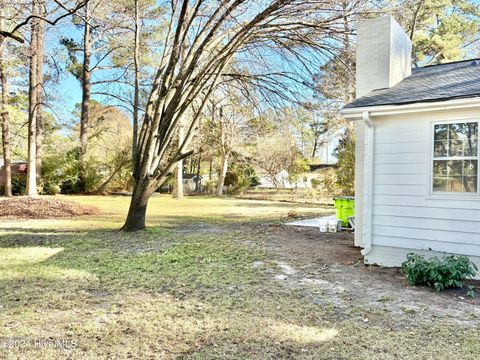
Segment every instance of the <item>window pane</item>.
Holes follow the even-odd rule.
[[[478,164],[478,160],[434,160],[433,165],[433,191],[454,192],[477,192],[477,184]]]
[[[447,188],[447,179],[445,178],[438,178],[434,177],[433,180],[433,191],[436,192],[444,192],[448,191]]]
[[[452,192],[465,192],[463,188],[463,180],[462,176],[457,176],[453,175],[455,176],[449,176],[448,179],[447,191]]]
[[[477,156],[477,123],[458,123],[456,124],[449,124],[449,130],[448,134],[449,140],[449,146],[448,156]]]
[[[440,125],[435,125],[434,128],[434,139],[435,141],[440,140],[447,140],[448,130],[448,125],[444,124]]]
[[[435,160],[433,163],[433,191],[441,191],[445,192],[448,191],[447,184],[448,186],[448,176],[447,167],[448,161],[446,160]]]
[[[467,125],[468,129],[467,134],[467,142],[465,148],[466,148],[465,155],[466,156],[477,156],[478,152],[478,123],[468,123]]]
[[[434,157],[446,157],[448,154],[448,140],[435,140],[434,145]]]
[[[447,165],[448,161],[446,160],[435,160],[433,163],[433,176],[436,177],[446,177],[447,175]]]
[[[478,170],[478,161],[474,160],[466,160],[464,161],[463,162],[463,179],[465,192],[477,192],[477,188],[478,180],[477,182]]]
[[[477,192],[477,176],[466,176],[468,177],[464,177],[464,186],[465,192]]]
[[[461,177],[463,173],[463,166],[464,161],[460,160],[454,160],[452,161],[447,161],[447,175],[450,177],[455,177],[459,176]]]

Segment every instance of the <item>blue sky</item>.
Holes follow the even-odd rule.
[[[54,95],[57,101],[55,101],[54,110],[57,115],[62,118],[62,122],[68,119],[74,121],[78,121],[78,118],[72,114],[76,104],[80,103],[82,95],[79,82],[71,74],[64,72],[60,81],[51,88],[54,89]],[[49,29],[47,35],[47,52],[55,54],[54,57],[62,63],[67,59],[67,51],[60,45],[59,41],[61,36],[72,38],[81,43],[82,33],[82,29],[77,28],[68,21],[66,21],[59,26]],[[106,97],[97,95],[92,95],[92,99],[95,99],[103,103],[112,103],[111,99],[107,99]],[[335,145],[335,141],[327,151],[331,154]],[[82,61],[81,55],[79,52],[79,61]],[[480,4],[480,0],[475,0],[475,2]],[[94,79],[99,76],[94,74]],[[307,97],[312,97],[306,92]],[[289,64],[285,64],[287,68]]]

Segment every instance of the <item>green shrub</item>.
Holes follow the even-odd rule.
[[[55,195],[60,194],[61,190],[61,189],[60,185],[51,183],[47,184],[49,185],[43,187],[43,194],[51,195]]]
[[[355,176],[355,135],[351,131],[347,130],[342,137],[334,151],[334,155],[338,158],[336,173],[336,184],[341,191],[343,195],[354,195],[355,186],[354,182]]]
[[[447,288],[459,287],[463,286],[462,280],[469,278],[474,277],[478,269],[476,265],[470,261],[468,257],[464,256],[456,256],[452,255],[441,258],[434,257],[426,259],[422,256],[412,253],[408,253],[406,261],[402,263],[402,269],[411,285],[427,285],[434,288],[438,292],[442,291]]]
[[[320,186],[321,182],[320,179],[317,178],[313,178],[310,180],[312,188],[316,188],[315,189]]]
[[[12,174],[11,180],[12,186],[12,194],[15,195],[26,195],[26,187],[27,179],[26,174],[19,173],[17,174]]]
[[[256,174],[254,169],[250,165],[242,163],[232,163],[229,170],[226,174],[224,184],[227,188],[228,195],[237,195],[246,191],[249,187],[255,186],[259,184],[259,180]]]

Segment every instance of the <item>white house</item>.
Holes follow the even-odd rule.
[[[314,186],[311,180],[319,182],[319,189],[324,189],[326,177],[333,172],[333,174],[337,164],[311,164],[307,171],[299,175],[296,181],[289,181],[289,171],[283,170],[276,175],[274,184],[272,177],[265,174],[259,174],[259,184],[257,188],[271,189],[276,188],[275,183],[276,183],[279,189],[312,189]]]
[[[480,203],[478,134],[480,118],[480,60],[469,60],[411,69],[411,42],[403,30],[391,16],[360,22],[358,29],[357,58],[357,99],[343,108],[342,113],[345,118],[356,121],[357,129],[356,185],[356,225],[355,244],[364,248],[362,252],[366,263],[398,267],[406,258],[406,253],[413,252],[426,255],[460,254],[467,255],[480,267]]]

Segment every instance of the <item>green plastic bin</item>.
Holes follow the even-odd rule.
[[[336,217],[342,220],[342,227],[349,227],[348,217],[354,216],[355,210],[355,198],[352,196],[343,196],[334,198],[336,211]]]

